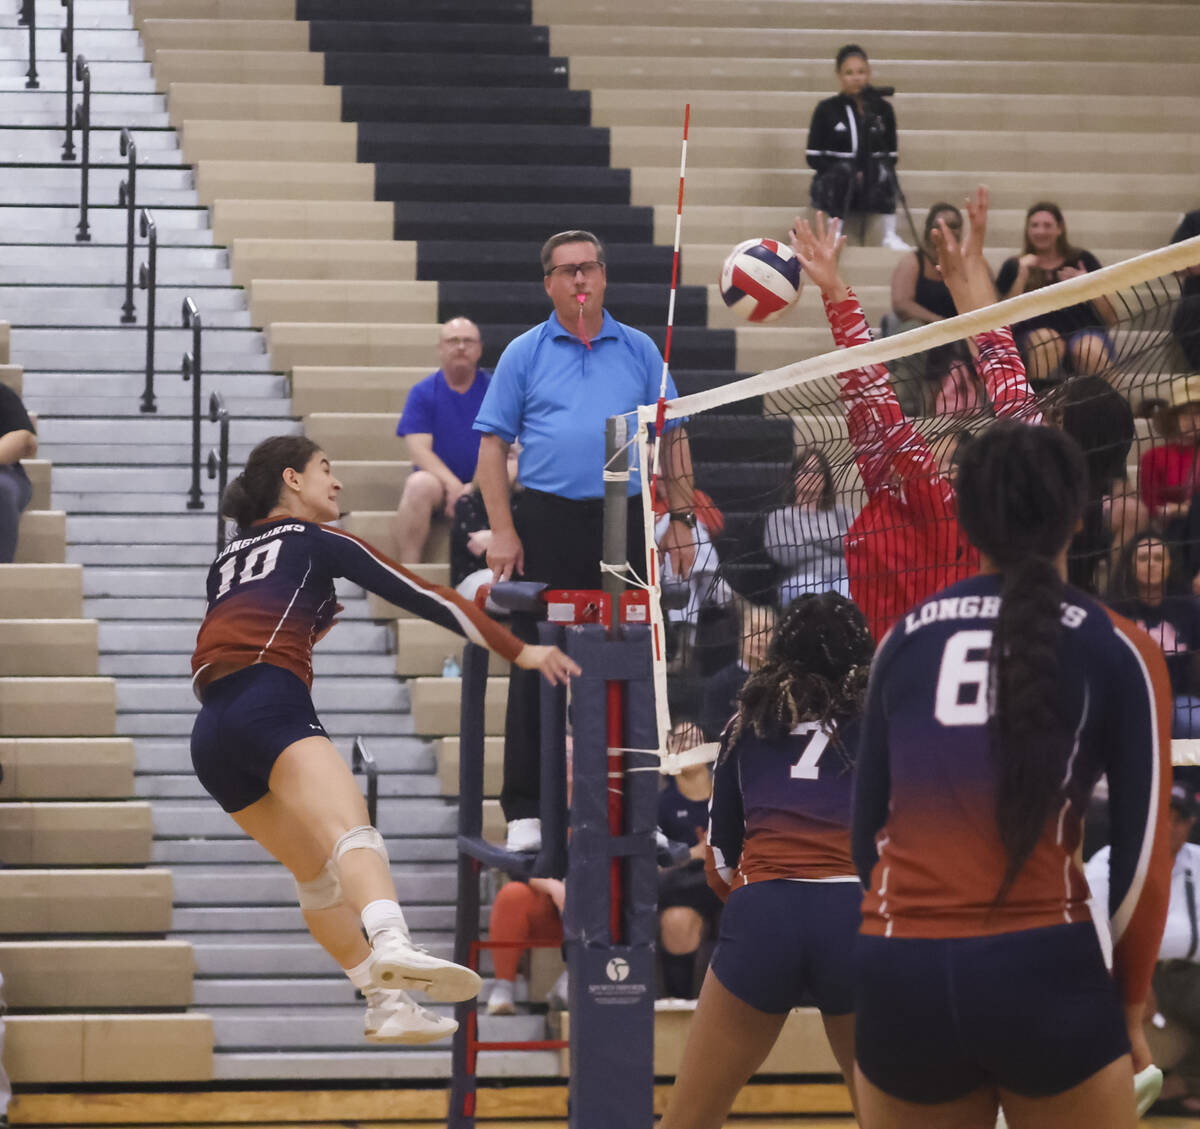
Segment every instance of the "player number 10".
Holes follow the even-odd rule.
[[[282,543],[278,538],[269,541],[250,550],[244,555],[233,555],[221,565],[219,573],[220,584],[214,599],[220,599],[230,591],[235,582],[242,583],[263,579],[275,570]],[[238,571],[239,562],[241,566],[240,575]]]

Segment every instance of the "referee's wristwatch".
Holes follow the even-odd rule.
[[[694,511],[684,511],[682,512],[671,512],[670,517],[671,522],[679,522],[694,530],[697,524],[697,518]]]

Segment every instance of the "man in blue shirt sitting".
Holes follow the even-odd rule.
[[[413,467],[392,523],[397,558],[403,562],[420,562],[434,515],[452,519],[457,499],[469,491],[475,475],[480,436],[472,426],[489,383],[490,374],[477,366],[482,352],[479,328],[466,317],[456,317],[441,326],[438,349],[442,367],[413,387],[407,397],[396,434],[405,437]]]
[[[541,249],[545,289],[555,308],[547,320],[513,340],[502,354],[474,425],[481,435],[477,476],[493,534],[486,558],[497,580],[520,576],[560,589],[599,589],[601,584],[606,419],[657,401],[664,360],[648,335],[616,321],[603,308],[607,277],[603,245],[594,234],[577,230],[554,234]],[[501,802],[509,827],[509,850],[536,850],[540,844],[539,797],[539,684],[515,669],[510,675]],[[685,430],[675,421],[665,429],[661,466],[673,518],[660,546],[670,554],[676,575],[687,576],[694,558],[693,475]],[[634,472],[629,485],[628,558],[640,574],[644,570],[645,546],[639,476]],[[511,507],[505,466],[508,447],[518,439],[521,445],[520,479],[524,489],[516,515]],[[512,631],[523,639],[536,640],[535,625],[514,617]],[[668,380],[667,397],[678,395]]]

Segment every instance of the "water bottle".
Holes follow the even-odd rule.
[[[442,673],[442,678],[459,678],[461,675],[461,669],[458,657],[452,654],[446,657],[443,662]]]

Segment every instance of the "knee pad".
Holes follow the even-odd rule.
[[[358,849],[369,849],[375,851],[387,866],[391,864],[383,837],[373,826],[365,825],[351,829],[342,835],[334,845],[332,860],[336,865],[347,851]]]
[[[336,868],[332,860],[328,860],[315,878],[305,882],[296,881],[296,886],[299,903],[302,910],[318,910],[331,908],[343,902],[342,891]]]

